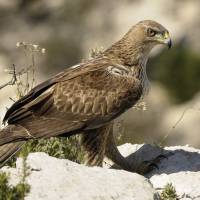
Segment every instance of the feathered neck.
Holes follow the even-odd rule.
[[[123,38],[114,44],[103,52],[103,55],[113,60],[115,60],[121,64],[125,66],[140,66],[142,62],[146,64],[147,59],[148,61],[149,54],[151,50],[153,47],[153,45],[149,44],[145,44],[145,43],[140,41],[133,38],[132,37],[131,39],[127,33]]]

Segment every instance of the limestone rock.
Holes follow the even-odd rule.
[[[135,173],[131,173],[121,170],[107,169],[96,167],[91,168],[77,164],[68,160],[59,159],[51,157],[44,153],[30,153],[27,159],[27,163],[31,170],[31,174],[27,177],[27,181],[31,188],[31,192],[27,195],[26,200],[56,200],[64,199],[71,200],[111,200],[115,199],[124,200],[148,200],[159,199],[158,195],[146,178]],[[20,173],[22,166],[22,160],[18,158],[16,169],[12,168],[4,168],[1,170],[9,172],[11,177],[10,182],[11,184],[15,184],[19,181]]]
[[[131,162],[135,156],[140,162],[152,159],[161,154],[168,155],[167,159],[162,159],[158,165],[160,169],[156,169],[144,177],[135,173],[131,173],[123,170],[109,169],[111,165],[113,169],[117,166],[112,166],[112,162],[105,160],[106,164],[104,168],[83,166],[67,160],[51,157],[44,153],[30,153],[26,161],[30,169],[30,175],[26,178],[27,182],[31,187],[31,192],[27,195],[26,200],[52,200],[58,200],[62,199],[73,200],[111,200],[115,199],[122,200],[147,200],[160,199],[158,193],[162,192],[166,184],[170,183],[174,186],[179,199],[196,200],[200,199],[200,150],[187,146],[181,146],[167,147],[164,149],[146,144],[145,145],[131,144],[126,144],[119,146],[120,152]],[[19,182],[23,164],[21,159],[17,159],[16,168],[3,167],[0,171],[9,172],[10,174],[10,184],[16,185]]]
[[[176,147],[170,147],[166,148],[166,150],[171,151],[173,151],[174,155],[170,156],[167,161],[167,159],[166,159],[161,162],[159,167],[159,171],[157,173],[156,171],[150,174],[149,173],[150,180],[153,185],[155,189],[159,190],[159,189],[164,187],[167,183],[172,183],[176,190],[176,192],[180,199],[185,199],[185,198],[189,199],[194,200],[200,199],[200,150],[191,147],[185,146],[178,146]]]
[[[149,160],[156,157],[160,154],[168,155],[167,159],[163,159],[158,165],[159,169],[155,169],[150,173],[145,176],[149,179],[155,189],[159,192],[163,190],[166,184],[171,183],[175,188],[176,192],[180,199],[188,199],[195,200],[200,199],[200,150],[187,146],[179,146],[167,147],[163,150],[157,147],[146,144],[147,145],[142,145],[134,144],[136,145],[129,144],[125,144],[118,147],[120,151],[131,163],[133,157],[133,153],[137,150],[136,156],[140,161]],[[108,165],[112,165],[111,161]]]

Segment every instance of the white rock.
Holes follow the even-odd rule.
[[[27,177],[27,181],[31,186],[31,190],[25,200],[43,200],[41,199],[50,200],[58,200],[62,199],[73,200],[111,200],[115,199],[124,200],[147,200],[158,199],[158,196],[147,179],[135,173],[130,173],[122,170],[106,169],[95,167],[91,168],[74,163],[68,160],[53,158],[44,153],[30,153],[27,159],[27,163],[31,170],[31,174]],[[22,166],[22,160],[18,159],[17,165],[16,169],[6,168],[5,167],[1,170],[10,172],[11,179],[10,180],[11,184],[16,184],[16,180],[20,180],[15,176],[19,177]]]
[[[31,172],[27,179],[28,184],[31,186],[31,192],[27,195],[26,200],[52,200],[58,200],[62,199],[73,200],[111,200],[115,199],[122,200],[143,200],[160,199],[157,192],[161,192],[167,183],[172,183],[180,200],[196,200],[200,199],[200,150],[187,146],[183,146],[167,147],[163,150],[157,147],[149,145],[139,145],[125,144],[118,147],[121,152],[129,161],[133,160],[133,154],[136,150],[138,152],[134,155],[138,160],[142,161],[154,158],[161,153],[169,155],[168,159],[164,159],[158,164],[159,168],[146,175],[146,178],[135,173],[127,172],[123,170],[107,169],[111,162],[104,168],[94,167],[92,168],[77,164],[68,160],[51,157],[44,153],[30,153],[27,159],[27,164],[30,168]],[[3,167],[1,171],[10,172],[10,183],[14,185],[19,182],[22,168],[22,160],[19,158],[16,164],[16,168]]]
[[[159,170],[155,169],[150,173],[146,175],[150,180],[154,187],[157,191],[161,191],[167,183],[172,183],[173,187],[174,186],[178,196],[182,199],[196,199],[194,200],[200,199],[200,150],[187,146],[182,146],[166,147],[163,152],[158,147],[154,147],[150,145],[137,145],[126,144],[119,146],[120,152],[129,159],[130,163],[133,156],[133,152],[137,151],[136,156],[137,154],[138,159],[143,160],[149,160],[158,155],[162,152],[163,154],[170,154],[169,159],[164,159],[158,164]],[[173,154],[169,153],[173,152]]]
[[[185,199],[187,196],[187,199],[200,199],[200,150],[193,148],[185,146],[184,147],[178,146],[176,147],[169,147],[164,149],[166,149],[174,152],[174,155],[170,156],[166,161],[166,159],[161,162],[158,173],[156,173],[156,171],[150,175],[150,180],[154,187],[155,188],[162,188],[168,183],[172,183],[172,184],[175,188],[178,195],[181,199]]]

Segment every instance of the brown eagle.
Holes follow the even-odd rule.
[[[130,164],[119,152],[114,141],[112,129],[113,127],[113,120],[133,106],[140,99],[147,87],[148,81],[146,74],[146,64],[149,54],[153,47],[159,44],[164,44],[171,48],[171,40],[169,36],[169,32],[161,25],[154,21],[146,20],[138,23],[129,30],[122,39],[118,41],[96,58],[84,62],[65,70],[48,80],[38,85],[27,94],[12,105],[5,115],[4,120],[8,125],[0,131],[0,162],[3,162],[20,149],[27,140],[53,137],[58,136],[67,137],[76,134],[82,134],[82,144],[87,152],[87,164],[92,166],[96,165],[101,166],[105,155],[125,170],[143,173],[149,169],[150,165],[147,161],[145,166],[139,167]]]

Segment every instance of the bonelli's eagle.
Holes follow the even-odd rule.
[[[148,80],[146,74],[146,64],[149,54],[153,47],[159,44],[163,44],[171,47],[171,40],[169,36],[169,32],[161,25],[154,21],[146,20],[140,22],[135,25],[127,32],[123,38],[106,50],[98,57],[82,63],[76,66],[67,69],[32,89],[27,95],[23,97],[13,104],[6,114],[4,120],[8,125],[0,131],[0,162],[3,162],[20,149],[25,142],[30,139],[36,139],[60,136],[66,137],[76,134],[82,134],[82,144],[87,153],[86,164],[101,166],[105,155],[126,170],[144,173],[148,171],[152,162],[141,163],[141,165],[135,164],[130,164],[119,152],[115,144],[112,131],[113,120],[133,106],[139,100],[146,89],[148,84]]]

